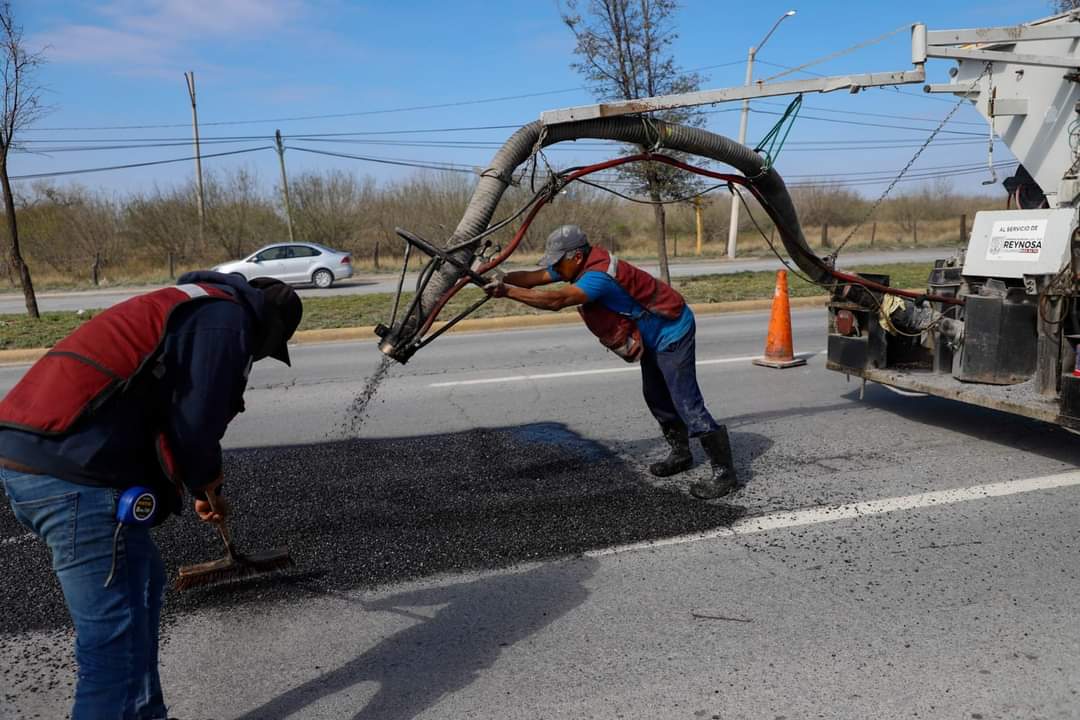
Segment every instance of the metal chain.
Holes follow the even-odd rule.
[[[931,133],[924,143],[917,150],[908,162],[893,179],[860,220],[847,234],[844,239],[836,249],[826,257],[833,266],[839,254],[848,243],[873,215],[892,190],[906,174],[953,116],[967,100],[966,92],[951,109],[941,122]],[[974,89],[979,82],[991,69],[993,63],[987,62],[982,72],[972,82],[968,92]]]

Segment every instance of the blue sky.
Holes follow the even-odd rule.
[[[524,124],[544,110],[592,102],[570,66],[573,44],[553,0],[352,2],[338,0],[15,0],[14,7],[30,48],[42,48],[48,62],[38,74],[52,112],[23,135],[38,153],[12,155],[11,174],[45,173],[190,156],[190,109],[183,72],[195,71],[204,154],[265,147],[279,127],[290,146],[415,162],[484,165],[495,150],[487,146],[439,147],[460,142],[500,144],[512,129],[430,132],[445,128]],[[920,20],[934,29],[1011,24],[1049,15],[1049,2],[1038,0],[879,3],[825,0],[743,3],[685,0],[678,18],[677,61],[688,69],[710,66],[706,87],[740,85],[747,51],[786,9],[797,9],[762,49],[754,76],[759,79]],[[885,90],[805,96],[804,117],[795,124],[777,168],[789,179],[844,177],[841,173],[898,170],[950,108],[951,99],[924,96],[917,85],[900,92]],[[192,163],[181,163],[72,176],[59,180],[124,194],[190,179]],[[947,128],[971,144],[930,147],[917,168],[970,165],[986,161],[986,145],[975,142],[987,128],[975,110],[964,107]],[[809,69],[828,74],[909,69],[909,35],[903,31],[884,42]],[[335,167],[390,181],[416,171],[412,169],[288,150],[289,173]],[[261,151],[204,160],[206,170],[252,169],[267,187],[278,179],[276,153]],[[753,141],[770,128],[786,101],[776,99],[755,104],[748,138]],[[738,126],[737,105],[720,105],[708,116],[710,129],[734,137]],[[602,159],[613,152],[594,147],[550,152],[560,166]],[[58,147],[121,146],[151,142],[165,147],[56,152]],[[301,135],[399,131],[426,131],[411,134],[359,135],[300,140]],[[927,68],[932,82],[946,82],[949,62],[932,61]],[[956,189],[977,191],[986,175],[956,177]],[[875,150],[859,150],[856,141],[880,141]],[[416,111],[401,108],[468,103]],[[863,185],[860,191],[875,194],[881,185]],[[1009,156],[999,145],[995,161]],[[525,96],[492,102],[472,101]],[[814,144],[832,142],[827,151]]]

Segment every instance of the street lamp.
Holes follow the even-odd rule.
[[[796,10],[790,10],[780,16],[758,44],[749,48],[746,72],[745,85],[749,86],[752,81],[753,64],[756,55],[784,20],[796,14]],[[727,249],[728,258],[734,259],[736,255],[736,249],[740,201],[737,188],[733,189]],[[749,98],[743,100],[740,121],[738,140],[740,144],[745,144],[749,110]]]

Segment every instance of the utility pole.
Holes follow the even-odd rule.
[[[696,196],[693,201],[695,211],[696,229],[696,255],[700,256],[702,254],[703,246],[704,227],[703,218],[702,197]]]
[[[188,89],[192,111],[197,193],[197,203],[199,223],[199,236],[201,249],[205,249],[205,198],[201,165],[201,156],[196,101],[195,79],[194,71],[184,73]]]
[[[285,165],[284,154],[285,150],[280,129],[277,129],[275,135],[276,146],[279,157],[282,190],[287,219],[289,242],[295,242],[293,217],[292,216],[287,177]],[[378,262],[376,259],[376,267]]]
[[[727,254],[730,259],[735,259],[738,230],[740,199],[738,186],[732,189],[732,199],[727,250]],[[796,14],[796,10],[789,10],[779,18],[757,46],[751,46],[748,51],[747,65],[744,86],[750,86],[752,81],[753,65],[757,53],[764,45],[783,20]],[[749,107],[749,99],[744,99],[742,103],[738,140],[739,144],[745,144],[748,121]]]

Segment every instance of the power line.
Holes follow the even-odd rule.
[[[288,146],[287,149],[316,154],[383,164],[462,173],[477,174],[477,169],[452,163],[441,163],[437,165],[432,163],[423,163],[406,160],[389,158],[381,158],[348,154],[295,146]]]
[[[288,148],[310,153],[382,164],[474,174],[477,166],[469,166],[458,163],[435,161],[422,161],[404,158],[377,157],[294,146]],[[193,157],[185,157],[98,167],[19,175],[11,178],[16,180],[35,179],[144,167],[190,161]],[[886,149],[906,146],[891,146],[875,147],[859,146],[851,148],[789,148],[789,151],[844,152],[849,150]],[[243,154],[272,148],[272,145],[210,154],[203,157],[212,158]],[[939,144],[944,146],[963,145],[984,145],[982,140],[958,140]],[[892,170],[881,170],[856,173],[839,173],[828,176],[888,174]],[[598,144],[583,149],[608,153],[613,146]],[[434,146],[402,143],[405,147],[418,147],[429,149]],[[970,166],[976,168],[986,168],[985,164]],[[963,166],[936,166],[944,168],[967,167]],[[1014,161],[1001,161],[1001,165],[1008,165]],[[808,176],[804,174],[786,176],[791,177]],[[491,147],[500,147],[501,144],[493,143]],[[453,149],[461,149],[456,146],[447,146]],[[576,148],[564,148],[573,152]],[[465,146],[470,149],[475,146]],[[381,144],[378,140],[373,143]]]
[[[905,24],[893,30],[874,38],[856,44],[844,49],[814,59],[796,67],[789,68],[783,72],[778,73],[765,79],[764,83],[789,74],[801,71],[808,67],[814,66],[845,55],[866,47],[879,43],[911,27],[910,24]]]
[[[924,100],[934,100],[938,103],[947,103],[952,106],[956,100],[951,100],[946,97],[940,97],[926,93],[910,93],[901,89],[895,85],[884,85],[876,87],[867,87],[867,90],[878,90],[890,92],[911,97],[917,97]],[[763,60],[755,59],[754,62],[762,65],[789,70],[794,70],[792,66],[775,63],[770,63],[769,60]],[[815,78],[828,78],[820,72],[813,72],[809,70],[799,70],[799,72],[806,74]]]
[[[801,108],[819,112],[838,113],[849,115],[908,120],[937,124],[940,120],[935,118],[923,118],[912,116],[836,109],[804,104]],[[985,127],[986,122],[956,120],[951,118],[949,123]],[[782,107],[786,107],[788,103],[773,102],[755,99],[754,103]]]
[[[190,161],[194,159],[194,155],[187,157],[100,167],[63,171],[19,175],[11,176],[10,180],[22,180],[39,179],[72,175],[102,172],[106,171],[135,168]],[[212,154],[203,154],[201,158],[213,158],[255,152],[267,149],[273,149],[271,145],[253,148]]]
[[[899,130],[908,130],[926,133],[928,128],[884,124],[859,121],[851,121],[832,118],[824,118],[800,113],[799,120],[810,120],[865,127],[878,127]],[[956,130],[943,130],[939,133],[945,134],[981,137],[986,137],[986,133]],[[751,108],[751,113],[779,116],[784,113]]]
[[[549,96],[589,90],[585,85],[576,87],[486,98],[373,110],[253,119],[206,121],[200,123],[200,127],[245,125],[359,117],[459,107]],[[157,123],[122,125],[76,126],[27,128],[28,131],[46,132],[114,130],[134,130],[180,128],[187,128],[189,123]],[[739,65],[746,61],[740,59],[722,63],[692,68],[686,71],[690,73]],[[796,71],[819,77],[824,76],[809,71],[763,60],[757,60],[761,64],[781,68],[792,72]],[[521,126],[517,125],[503,125],[472,128],[455,128],[460,130],[483,129],[496,129]],[[382,131],[387,133],[410,132],[437,132],[433,131]],[[937,100],[941,98],[912,95]]]
[[[580,91],[581,87],[480,99],[375,110],[259,119],[201,122],[200,126],[230,126],[250,124],[278,123],[308,120],[335,119],[438,109],[499,102],[568,93]],[[137,129],[157,129],[187,127],[187,123],[160,123],[155,124],[104,126],[36,128],[36,130],[49,132],[60,131],[132,130]]]

